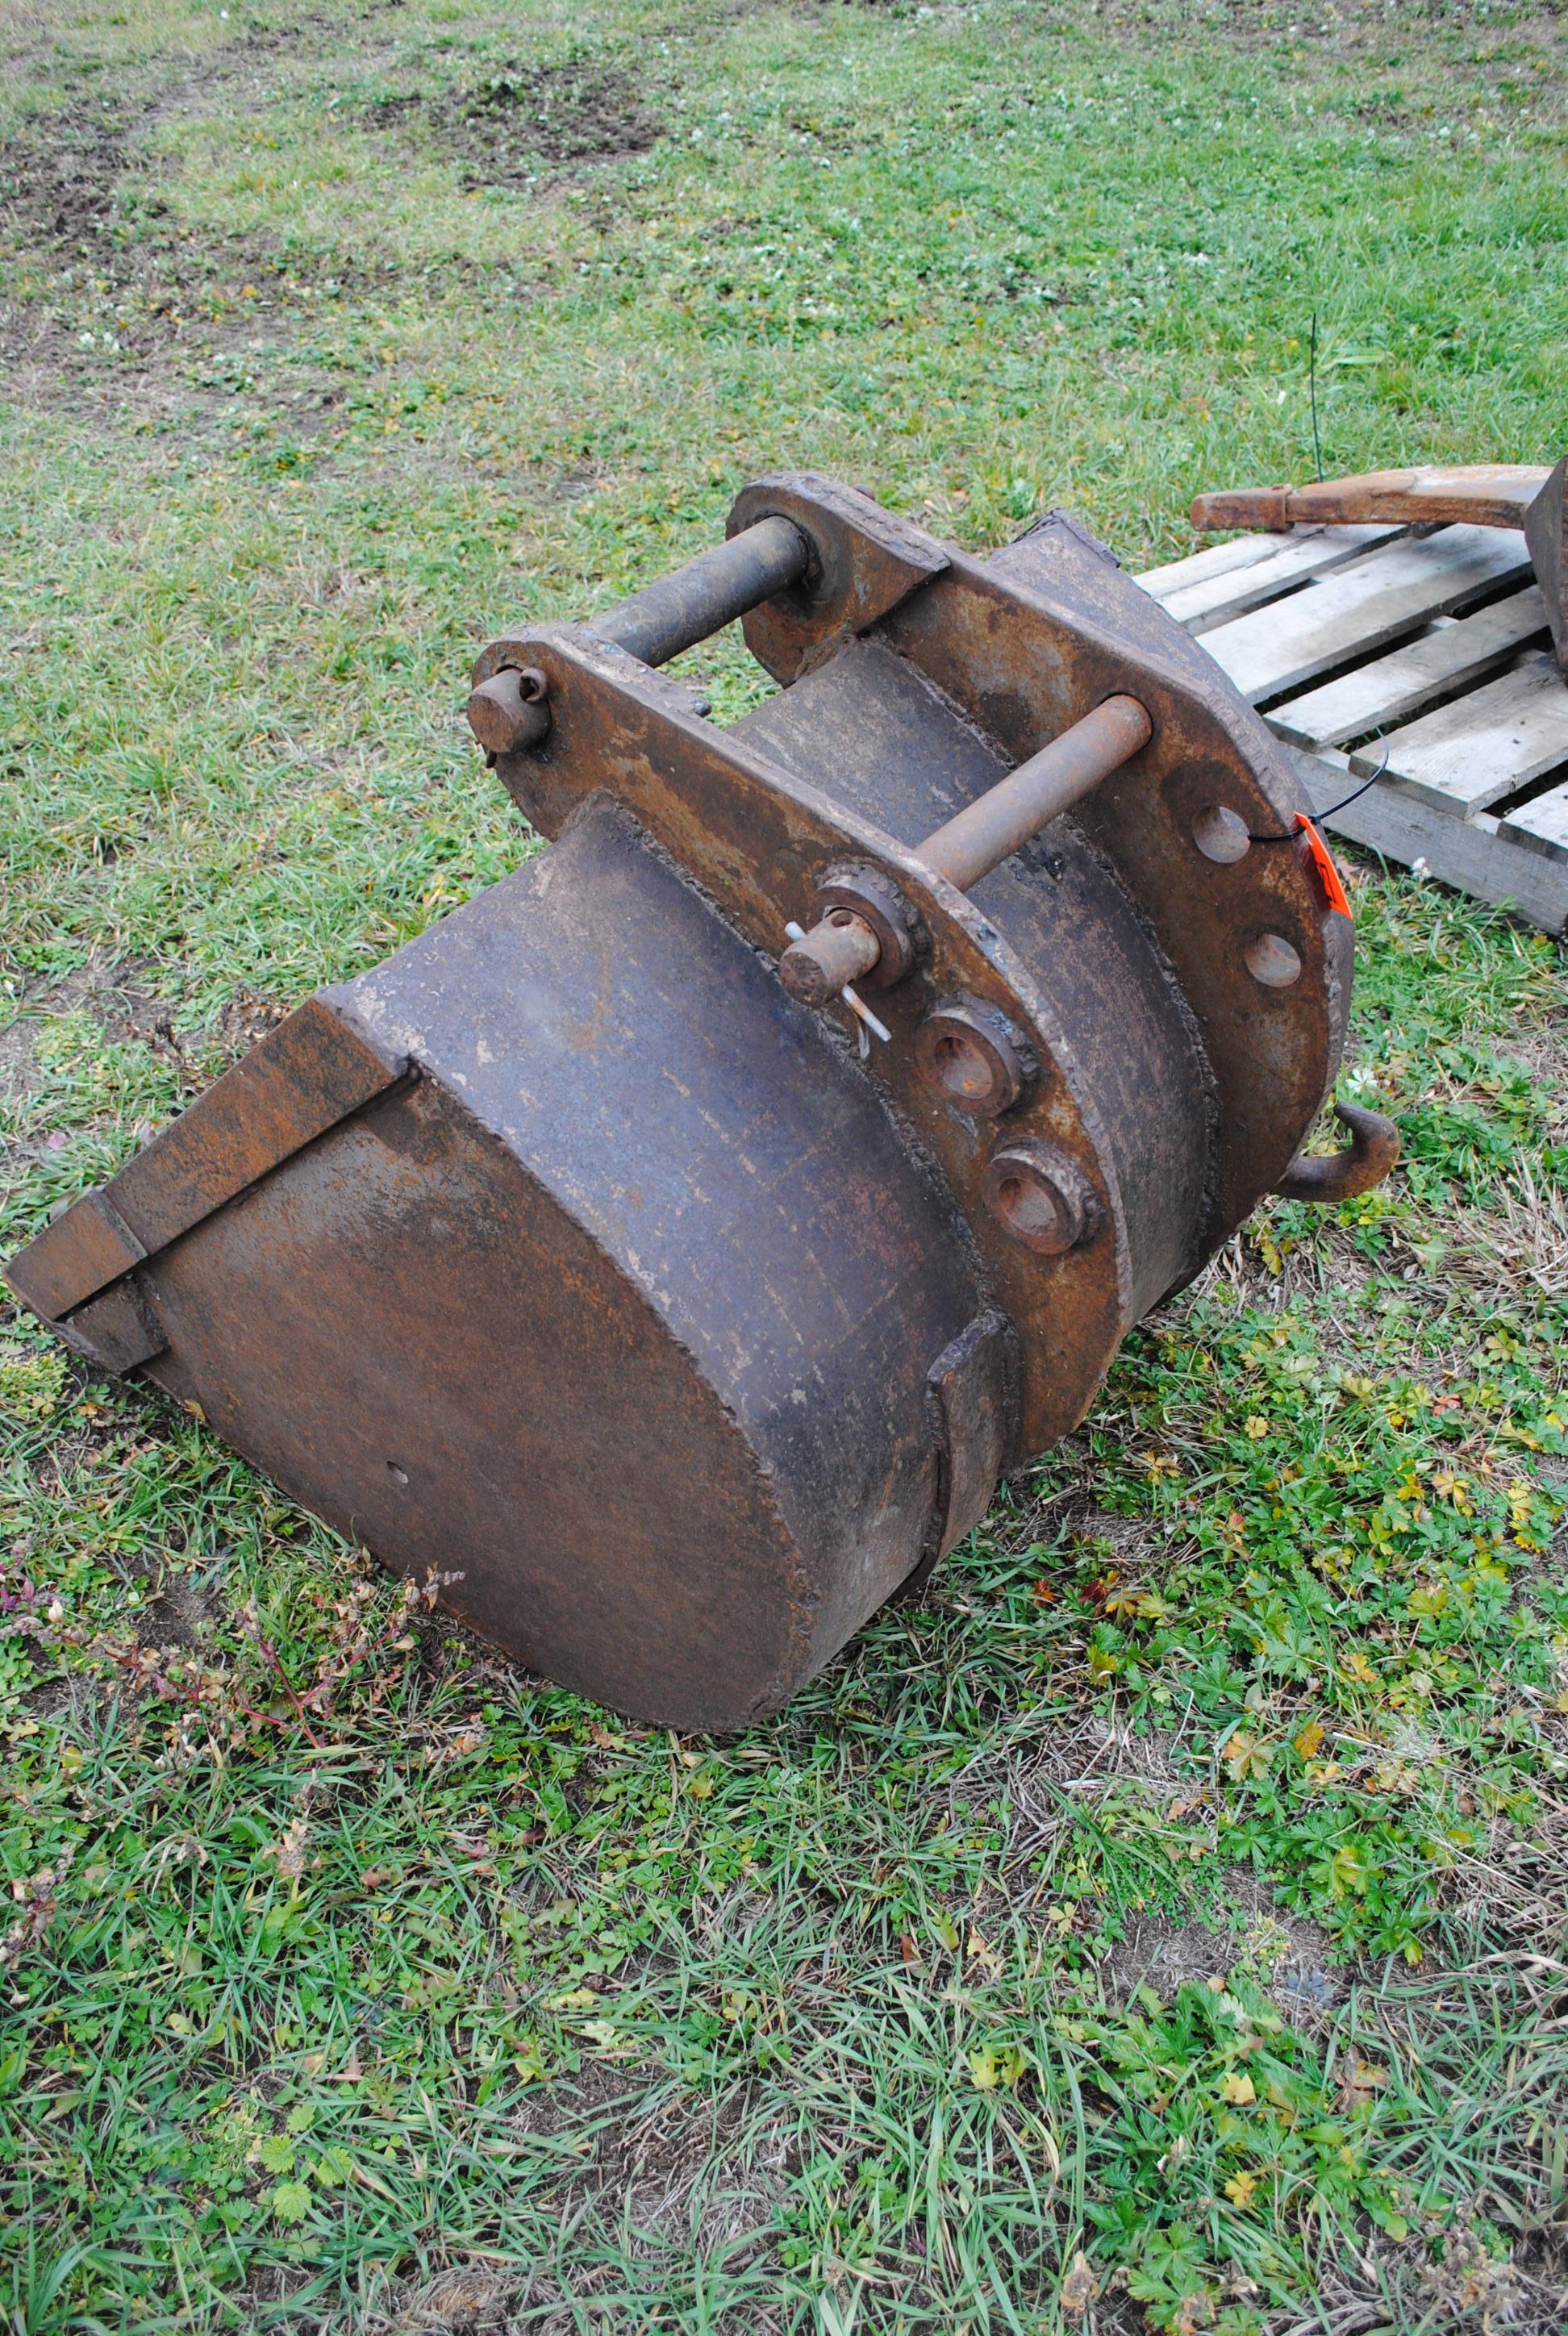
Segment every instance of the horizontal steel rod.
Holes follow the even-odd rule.
[[[1147,711],[1135,698],[1121,694],[1109,697],[914,848],[922,863],[965,892],[1048,822],[1085,797],[1149,741],[1152,726]]]
[[[1101,704],[915,847],[915,854],[926,867],[965,892],[1051,821],[1086,796],[1147,743],[1153,730],[1147,710],[1131,696],[1115,695]],[[785,951],[779,964],[784,988],[801,1003],[816,1007],[878,967],[881,952],[879,939],[863,918],[838,906]]]
[[[790,520],[776,515],[761,521],[589,622],[589,630],[652,667],[660,666],[799,580],[806,572],[811,552],[804,537]]]

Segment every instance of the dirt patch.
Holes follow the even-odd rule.
[[[1536,2234],[1529,2234],[1507,2260],[1495,2257],[1492,2234],[1464,2222],[1442,2232],[1442,2259],[1435,2263],[1427,2235],[1395,2245],[1373,2236],[1359,2263],[1349,2272],[1326,2265],[1309,2314],[1272,2321],[1275,2336],[1320,2336],[1328,2329],[1350,2336],[1393,2336],[1394,2331],[1422,2329],[1440,2336],[1562,2336],[1568,2307],[1568,2286],[1551,2272],[1542,2277],[1530,2258]]]
[[[106,963],[93,952],[87,963],[54,988],[29,991],[20,1003],[21,1018],[7,1030],[0,1047],[43,1019],[83,1011],[93,1017],[112,1044],[139,1042],[187,1068],[198,1046],[205,1056],[214,1046],[226,1059],[238,1058],[287,1015],[291,1007],[243,988],[236,989],[222,1010],[215,1032],[198,1040],[178,1035],[173,1027],[180,1007],[156,986],[161,971],[152,959],[134,957]]]
[[[208,1640],[221,1618],[219,1607],[200,1591],[189,1577],[162,1563],[148,1599],[136,1616],[136,1638],[141,1646],[157,1650],[196,1647]]]
[[[572,2193],[572,2212],[589,2201],[589,2217],[606,2242],[603,2280],[613,2292],[625,2276],[613,2259],[613,2232],[631,2256],[651,2261],[667,2251],[684,2262],[721,2254],[728,2269],[768,2230],[793,2166],[781,2134],[747,2132],[749,2102],[740,2091],[715,2101],[664,2088],[650,2099],[645,2090],[652,2072],[588,2061],[576,2078],[558,2080],[526,2095],[512,2122],[517,2133],[567,2144],[580,2156],[580,2167],[562,2174],[558,2187]],[[390,2298],[374,2318],[375,2336],[479,2336],[516,2328],[575,2330],[580,2323],[546,2276],[474,2263],[451,2266]],[[591,2306],[592,2273],[574,2285],[573,2302]],[[559,2299],[564,2308],[559,2324],[550,2309]]]
[[[141,138],[152,115],[81,108],[54,115],[0,151],[0,254],[9,264],[11,297],[0,310],[0,350],[15,369],[15,386],[25,396],[67,375],[83,384],[125,388],[132,363],[168,346],[211,342],[228,311],[243,312],[243,329],[253,332],[257,308],[275,288],[277,272],[265,256],[235,244],[209,248],[178,229],[161,195],[141,177]]]
[[[619,161],[650,149],[664,127],[627,73],[610,66],[579,62],[541,66],[512,65],[487,76],[475,86],[438,95],[419,93],[381,99],[368,110],[373,125],[404,132],[459,164],[464,187],[534,186],[543,165],[598,165]]]
[[[1330,1968],[1330,1945],[1326,1932],[1308,1918],[1281,1913],[1258,1876],[1239,1868],[1227,1877],[1226,1900],[1235,1917],[1228,1926],[1212,1927],[1195,1920],[1178,1924],[1158,1916],[1136,1916],[1100,1967],[1102,1983],[1110,2000],[1124,2006],[1145,1985],[1163,2001],[1169,2001],[1183,1984],[1227,1977],[1241,1963],[1256,1970],[1278,2010],[1292,2028],[1310,2034],[1325,2031],[1347,1990],[1343,1976]]]
[[[135,959],[106,963],[94,951],[84,965],[51,988],[40,986],[23,994],[16,1017],[0,1035],[0,1104],[16,1109],[25,1104],[39,1085],[42,1075],[35,1056],[35,1038],[40,1023],[81,1012],[92,1017],[111,1043],[141,1042],[183,1068],[188,1067],[185,1049],[172,1029],[177,1006],[147,986],[151,961]]]
[[[18,401],[133,409],[157,426],[249,428],[257,460],[268,454],[257,422],[275,426],[280,467],[296,468],[314,453],[346,391],[329,372],[291,365],[287,396],[268,388],[279,354],[337,305],[483,275],[472,261],[453,256],[413,268],[249,237],[199,234],[182,222],[152,141],[161,124],[200,112],[222,89],[232,104],[268,100],[278,50],[297,48],[324,19],[312,19],[282,34],[263,34],[235,44],[195,74],[162,79],[38,116],[0,149],[0,354]],[[458,90],[385,99],[366,116],[455,166],[464,187],[536,186],[554,169],[595,167],[647,150],[662,128],[630,75],[613,66],[579,62],[531,68],[519,63]]]
[[[0,1106],[17,1107],[34,1091],[39,1075],[34,1051],[34,1024],[21,1017],[0,1034]]]
[[[1344,109],[1349,118],[1362,126],[1391,135],[1407,135],[1422,126],[1419,118],[1411,110],[1390,100],[1386,102],[1373,97],[1356,101]]]
[[[548,161],[611,160],[651,148],[662,128],[657,117],[643,104],[628,76],[616,69],[567,63],[527,72],[497,74],[481,85],[466,109],[466,118],[476,122],[493,122],[521,134]]]
[[[213,1037],[214,1043],[229,1060],[237,1060],[288,1016],[292,1008],[280,1001],[265,998],[243,988],[233,992],[222,1009]]]
[[[12,238],[31,244],[44,242],[90,257],[115,209],[115,190],[124,164],[125,133],[110,111],[83,109],[52,119],[45,132],[33,141],[14,141],[0,148],[0,204],[10,221]]]
[[[16,1002],[16,1017],[0,1035],[0,1104],[16,1109],[24,1105],[36,1090],[42,1076],[35,1054],[34,1043],[39,1021],[81,1011],[92,1011],[106,980],[106,969],[94,952],[84,965],[51,989],[41,983],[26,990]]]
[[[511,2323],[511,2305],[517,2293],[517,2274],[500,2271],[477,2262],[445,2270],[420,2288],[405,2293],[393,2308],[391,2318],[382,2323],[389,2336],[489,2336],[489,2331],[507,2331]]]
[[[595,2199],[595,2220],[624,2225],[628,2251],[644,2255],[668,2246],[708,2255],[721,2249],[733,2264],[736,2244],[767,2228],[791,2166],[782,2134],[748,2134],[748,2100],[741,2091],[710,2101],[664,2087],[649,2097],[627,2095],[632,2077],[612,2066],[589,2062],[577,2079],[540,2090],[520,2111],[518,2122],[527,2131],[556,2138],[581,2128],[583,2169],[571,2186],[586,2188]],[[651,2071],[635,2071],[645,2084]]]
[[[147,959],[129,959],[109,969],[105,978],[90,991],[82,1003],[100,1024],[111,1043],[141,1042],[170,1060],[184,1065],[185,1051],[172,1027],[178,1006],[145,986],[148,974],[153,969]]]
[[[253,238],[203,238],[184,226],[165,195],[150,139],[173,103],[165,92],[142,100],[69,107],[34,121],[26,132],[0,146],[0,264],[8,281],[0,307],[0,353],[19,401],[58,402],[62,396],[145,408],[157,415],[253,417],[258,404],[285,427],[290,443],[308,443],[343,396],[341,385],[318,368],[291,370],[291,394],[282,402],[259,392],[258,351],[272,355],[331,305],[371,289],[384,293],[394,271],[358,267],[333,252],[278,251]]]
[[[287,1016],[289,1007],[240,988],[230,997],[211,1031],[178,1033],[179,1001],[161,994],[161,968],[144,958],[106,963],[94,953],[85,964],[52,988],[40,982],[23,995],[15,1018],[0,1033],[0,1115],[7,1137],[0,1173],[0,1189],[14,1193],[42,1174],[48,1198],[62,1204],[76,1197],[88,1178],[72,1165],[75,1144],[89,1130],[48,1125],[49,1113],[41,1097],[50,1074],[37,1052],[40,1032],[52,1021],[79,1014],[95,1025],[109,1045],[140,1044],[172,1068],[176,1076],[175,1110],[182,1108]],[[175,1113],[169,1109],[135,1124],[140,1141]],[[97,1123],[97,1133],[114,1123],[105,1118]]]
[[[1093,1812],[1113,1795],[1146,1796],[1151,1802],[1166,1802],[1193,1788],[1183,1781],[1181,1734],[1142,1734],[1093,1711],[1086,1711],[1075,1723],[1050,1724],[1008,1751],[981,1755],[951,1776],[946,1792],[948,1823],[957,1827],[973,1809],[1006,1806],[1009,1832],[995,1889],[1013,1911],[1031,1920],[1039,1919],[1045,1888],[1037,1875],[1043,1861],[1048,1877],[1059,1839],[1072,1830],[1078,1812]]]
[[[1086,1712],[1076,1724],[1053,1727],[1008,1757],[978,1760],[950,1780],[949,1820],[957,1825],[964,1809],[1004,1802],[1008,1811],[1008,1840],[997,1896],[1031,1922],[1059,1916],[1037,1874],[1055,1871],[1054,1850],[1078,1818],[1111,1801],[1119,1806],[1140,1802],[1168,1815],[1174,1838],[1178,1818],[1187,1823],[1179,1838],[1215,1847],[1207,1796],[1194,1776],[1182,1727],[1168,1734],[1139,1732],[1097,1713]],[[1246,1868],[1232,1866],[1223,1874],[1223,1915],[1135,1914],[1099,1965],[1107,2000],[1124,2006],[1145,1985],[1168,2002],[1182,1984],[1228,1975],[1241,1964],[1255,1973],[1284,2019],[1304,2034],[1325,2029],[1345,1992],[1344,1980],[1330,1968],[1331,1948],[1327,1933],[1310,1919],[1281,1912],[1264,1881]]]

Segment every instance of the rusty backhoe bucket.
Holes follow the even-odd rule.
[[[1352,952],[1339,883],[1266,729],[1207,657],[1072,521],[1055,514],[989,561],[975,561],[829,481],[792,475],[755,482],[736,501],[727,541],[603,618],[509,634],[480,658],[469,716],[506,785],[551,847],[367,974],[313,997],[106,1184],[62,1214],[8,1269],[15,1291],[98,1366],[156,1381],[304,1503],[404,1572],[458,1572],[450,1606],[525,1664],[624,1710],[687,1728],[730,1727],[774,1709],[899,1589],[916,1583],[982,1515],[998,1478],[1076,1425],[1129,1325],[1193,1273],[1271,1188],[1331,1200],[1387,1173],[1393,1133],[1364,1114],[1343,1156],[1295,1160],[1338,1066]],[[727,730],[657,667],[737,617],[778,693]]]

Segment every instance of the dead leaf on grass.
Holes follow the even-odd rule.
[[[1096,2277],[1086,2255],[1079,2249],[1075,2254],[1060,2290],[1059,2307],[1065,2316],[1080,2320],[1101,2292],[1101,2283]]]

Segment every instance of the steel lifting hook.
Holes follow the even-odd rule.
[[[1335,1116],[1351,1135],[1349,1147],[1329,1154],[1299,1153],[1273,1190],[1278,1197],[1328,1205],[1355,1197],[1373,1189],[1388,1176],[1399,1158],[1400,1138],[1394,1122],[1385,1115],[1366,1108],[1336,1101]]]

